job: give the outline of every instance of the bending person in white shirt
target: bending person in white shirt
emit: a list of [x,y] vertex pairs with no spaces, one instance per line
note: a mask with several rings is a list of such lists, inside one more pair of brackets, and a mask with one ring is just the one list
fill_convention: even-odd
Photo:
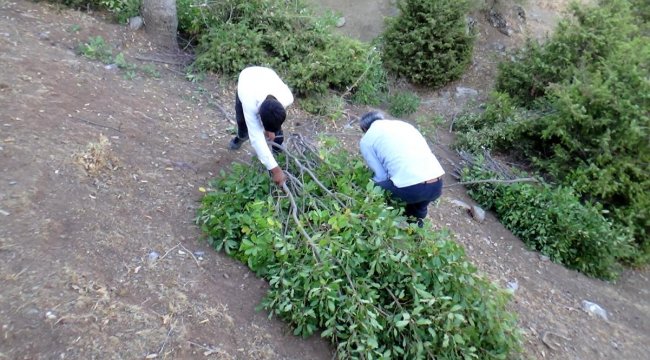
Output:
[[251,144],[260,160],[270,172],[274,182],[280,187],[286,180],[286,176],[275,160],[273,153],[267,144],[267,140],[281,145],[283,141],[283,133],[281,127],[286,118],[286,108],[293,103],[294,99],[292,92],[289,88],[271,68],[255,66],[246,68],[239,74],[235,106],[238,130],[237,136],[230,141],[229,147],[232,151],[239,149],[244,142],[250,138]]
[[365,133],[360,142],[360,150],[367,164],[374,174],[373,179],[377,185],[390,192],[392,196],[406,203],[404,214],[409,217],[410,221],[417,220],[418,226],[422,227],[429,203],[440,197],[442,192],[442,177],[444,171],[437,159],[430,149],[425,139],[417,129],[410,124],[403,121],[385,119],[382,113],[375,111],[364,114],[360,121],[361,130]]

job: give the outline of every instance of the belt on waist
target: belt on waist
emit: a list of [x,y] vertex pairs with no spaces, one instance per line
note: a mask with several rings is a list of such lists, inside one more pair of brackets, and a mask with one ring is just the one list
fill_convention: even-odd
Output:
[[438,182],[441,179],[439,178],[434,178],[436,179],[431,179],[423,182],[423,184],[430,184]]

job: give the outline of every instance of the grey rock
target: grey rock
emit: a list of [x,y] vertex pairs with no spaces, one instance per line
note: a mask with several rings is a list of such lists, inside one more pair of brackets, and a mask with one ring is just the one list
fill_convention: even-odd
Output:
[[495,50],[501,53],[505,53],[506,49],[506,46],[500,43],[494,43],[492,46]]
[[548,256],[540,254],[539,257],[540,260],[545,262],[550,261],[550,258]]
[[518,290],[519,286],[518,282],[516,279],[512,281],[509,281],[507,284],[507,288],[513,291],[514,292]]
[[455,200],[451,200],[451,203],[464,209],[469,210],[471,209],[471,206],[464,202],[460,200],[454,199]]
[[105,69],[109,71],[113,71],[118,69],[118,68],[117,64],[108,64],[104,66]]
[[500,32],[508,36],[510,36],[513,32],[504,15],[494,9],[490,9],[486,16],[488,22]]
[[10,213],[4,210],[0,209],[0,215],[7,216],[11,215],[10,214]]
[[209,138],[208,134],[206,133],[201,133],[200,136],[201,139],[204,140],[208,140]]
[[336,27],[339,28],[343,27],[346,23],[346,21],[345,17],[341,17],[339,18],[338,18],[336,23]]
[[515,5],[513,8],[513,12],[515,13],[517,18],[519,22],[524,23],[526,23],[526,13],[524,9],[519,5]]
[[131,17],[128,21],[128,26],[130,30],[136,31],[140,29],[144,24],[143,18],[139,16],[134,16],[136,17]]
[[477,21],[473,17],[469,16],[467,16],[466,19],[466,33],[471,34],[475,32]]
[[457,86],[455,95],[457,98],[474,97],[478,96],[478,91],[474,89],[470,88],[462,87],[458,87]]
[[203,257],[205,256],[205,252],[203,251],[196,251],[192,254],[194,254],[194,256],[199,257]]
[[15,181],[11,181],[10,180],[9,185],[15,185],[18,183]]
[[476,221],[480,223],[484,222],[486,213],[485,212],[481,207],[474,205],[470,208],[470,212],[472,216]]

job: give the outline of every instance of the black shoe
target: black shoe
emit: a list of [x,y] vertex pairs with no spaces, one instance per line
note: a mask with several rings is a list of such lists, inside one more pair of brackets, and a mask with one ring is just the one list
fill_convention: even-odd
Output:
[[243,138],[243,139],[236,136],[230,141],[229,145],[229,149],[232,150],[238,150],[247,139],[248,141],[248,138]]

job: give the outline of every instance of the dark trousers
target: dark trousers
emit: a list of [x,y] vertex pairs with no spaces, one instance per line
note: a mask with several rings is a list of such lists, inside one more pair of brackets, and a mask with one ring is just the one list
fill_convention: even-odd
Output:
[[[236,93],[236,101],[235,105],[237,128],[237,136],[240,140],[244,140],[248,139],[248,129],[246,124],[244,115],[243,111],[243,107],[238,95]],[[284,140],[282,128],[275,133],[275,138],[273,142],[281,146]]]
[[391,180],[388,180],[376,183],[377,185],[391,193],[393,198],[406,202],[405,211],[405,215],[414,217],[418,219],[426,218],[428,205],[440,197],[442,192],[443,182],[441,178],[436,182],[428,184],[422,183],[401,188],[396,187]]

